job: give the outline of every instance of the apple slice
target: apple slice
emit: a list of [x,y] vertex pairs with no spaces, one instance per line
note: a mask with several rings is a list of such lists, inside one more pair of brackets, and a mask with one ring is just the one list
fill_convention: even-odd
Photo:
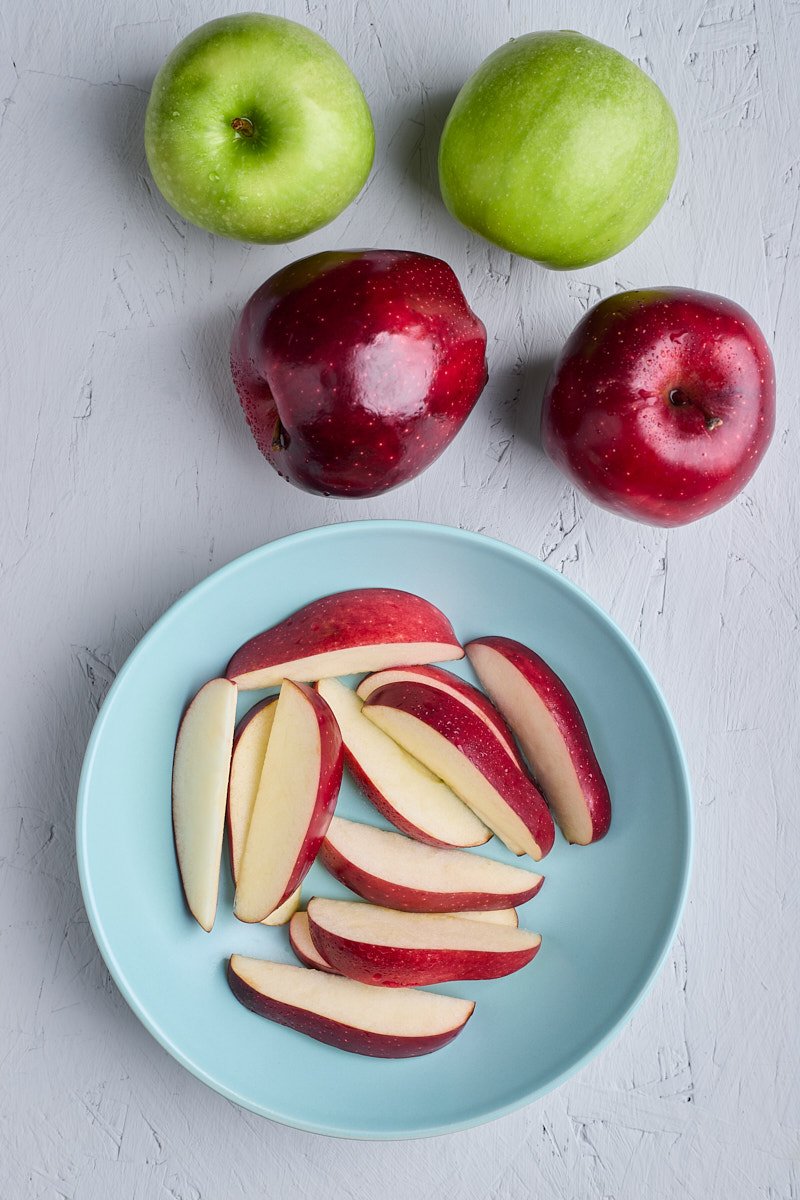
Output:
[[519,970],[534,958],[541,943],[540,935],[509,926],[462,919],[453,915],[403,912],[360,902],[340,901],[313,897],[308,906],[309,931],[315,948],[327,963],[349,978],[367,984],[394,987],[414,986],[466,979],[486,979],[497,978]]
[[554,813],[558,825],[568,842],[585,845],[598,840],[607,833],[611,819],[610,795],[582,716],[571,694],[561,679],[539,655],[519,642],[503,637],[484,637],[471,642],[466,651],[474,670],[508,720]]
[[[309,927],[308,915],[306,911],[296,911],[288,924],[290,944],[297,957],[307,966],[334,974],[341,974],[328,964],[314,946]],[[518,927],[518,914],[514,908],[506,909],[485,910],[474,912],[462,912],[450,914],[459,919],[481,921],[485,923]]]
[[372,671],[391,665],[462,659],[463,651],[446,616],[431,603],[411,593],[387,588],[361,588],[326,596],[308,604],[283,621],[248,641],[234,654],[225,673],[244,691],[277,685],[285,678],[309,683],[327,677]]
[[298,911],[301,901],[301,887],[298,887],[287,899],[287,900],[260,922],[264,925],[274,927],[288,924],[290,920]]
[[274,720],[278,696],[272,696],[253,706],[243,717],[236,729],[233,745],[228,792],[227,826],[231,875],[235,885],[256,797],[260,782],[268,744]]
[[281,688],[258,790],[239,867],[233,913],[244,922],[261,922],[283,904],[300,884],[314,860],[329,824],[341,782],[343,757],[341,739],[334,716],[324,700],[306,685],[286,681]]
[[554,836],[553,820],[542,796],[529,776],[509,756],[496,737],[488,735],[486,723],[459,699],[422,682],[407,681],[388,684],[372,693],[363,706],[362,713],[443,780],[514,853],[530,855],[535,860],[541,859],[552,847]]
[[173,828],[179,871],[188,908],[204,930],[210,931],[215,921],[229,773],[237,703],[237,686],[227,679],[213,679],[202,687],[187,707],[179,727],[174,756],[172,783],[172,806]]
[[231,989],[241,1003],[255,1013],[338,1048],[373,1057],[390,1058],[412,1057],[432,1052],[446,1045],[462,1030],[474,1010],[474,1002],[432,993],[406,989],[391,991],[375,988],[304,967],[253,959],[234,954],[229,961],[228,978]]
[[317,691],[329,704],[338,722],[344,744],[345,761],[364,794],[384,817],[403,832],[432,846],[460,847],[481,845],[491,837],[490,831],[444,782],[440,780],[362,714],[362,702],[352,690],[336,679],[323,679],[317,685]]
[[506,749],[513,760],[523,766],[522,761],[511,732],[502,716],[483,693],[451,672],[435,666],[421,665],[417,666],[387,668],[367,676],[358,686],[357,694],[363,702],[376,690],[386,684],[410,680],[426,683],[460,700],[473,712],[482,719]]
[[319,859],[332,875],[357,895],[375,904],[411,912],[450,912],[509,908],[526,902],[537,893],[543,882],[543,876],[461,850],[441,849],[423,845],[401,835],[334,816],[320,850]]

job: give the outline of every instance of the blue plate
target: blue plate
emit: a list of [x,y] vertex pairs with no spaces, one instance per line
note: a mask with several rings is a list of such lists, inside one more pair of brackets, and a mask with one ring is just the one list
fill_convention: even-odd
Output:
[[[608,617],[574,586],[526,554],[476,534],[426,524],[369,521],[320,528],[265,545],[218,571],[177,602],[144,637],[117,677],[97,719],[84,762],[78,798],[77,849],[84,899],[93,931],[113,978],[137,1016],[169,1052],[205,1083],[254,1112],[306,1130],[359,1138],[408,1138],[457,1130],[498,1117],[544,1094],[586,1062],[616,1034],[653,981],[674,936],[687,889],[691,848],[690,797],[686,769],[675,726],[658,688],[637,653]],[[207,935],[186,915],[171,842],[170,771],[177,723],[188,699],[205,680],[221,672],[237,645],[312,599],[334,591],[377,584],[415,591],[445,610],[463,641],[489,632],[516,637],[540,651],[570,686],[586,720],[613,796],[614,814],[609,836],[592,848],[570,847],[560,838],[542,866],[547,879],[541,894],[521,910],[521,924],[543,933],[543,947],[533,964],[505,980],[444,985],[439,990],[476,999],[475,1016],[454,1043],[431,1056],[397,1061],[364,1058],[336,1050],[257,1017],[235,1001],[226,984],[224,966],[231,951],[294,962],[286,930],[242,925],[231,916],[232,887],[225,867],[215,928]],[[384,824],[347,779],[339,803],[342,815]],[[320,866],[315,866],[304,884],[304,896],[345,894]],[[494,838],[481,852],[516,862]],[[252,693],[240,697],[241,712],[258,697]],[[469,678],[468,666],[452,668]]]

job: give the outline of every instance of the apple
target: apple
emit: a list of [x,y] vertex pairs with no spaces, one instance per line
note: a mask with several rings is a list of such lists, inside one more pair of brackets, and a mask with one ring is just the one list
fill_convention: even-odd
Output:
[[274,927],[288,924],[293,916],[298,912],[300,906],[302,889],[298,886],[292,894],[280,905],[275,910],[262,920],[261,924]]
[[311,938],[319,954],[346,977],[362,983],[384,987],[416,986],[457,980],[497,978],[519,970],[533,959],[541,944],[541,935],[516,928],[433,913],[404,912],[359,902],[329,900],[314,896],[307,909]]
[[589,311],[572,332],[554,368],[545,393],[542,415],[542,442],[551,459],[587,496],[618,514],[654,525],[679,526],[715,511],[739,493],[753,475],[771,440],[775,419],[775,375],[771,353],[758,326],[742,308],[724,297],[681,288],[666,287],[620,293],[606,298]]
[[276,712],[277,696],[271,696],[252,707],[244,716],[236,728],[231,759],[228,789],[227,824],[231,876],[235,885],[256,797],[259,787],[268,744]]
[[439,149],[439,183],[446,207],[461,223],[499,246],[553,268],[568,269],[594,264],[622,250],[648,226],[666,199],[675,176],[678,157],[678,129],[671,108],[655,83],[629,60],[615,50],[572,30],[531,33],[511,40],[488,57],[462,87],[446,121]]
[[342,744],[335,718],[322,698],[305,685],[286,680],[280,691],[258,791],[237,875],[233,912],[241,921],[260,922],[273,913],[298,888],[315,859],[335,807],[342,776]]
[[487,380],[485,327],[468,305],[454,272],[443,260],[410,251],[360,250],[320,253],[287,266],[267,280],[248,301],[234,330],[231,352],[232,373],[246,417],[260,450],[279,474],[301,488],[328,496],[366,497],[378,495],[415,477],[441,454],[469,416]]
[[420,665],[416,666],[387,668],[367,676],[357,688],[357,695],[365,701],[372,692],[385,684],[410,680],[415,680],[427,683],[460,700],[487,724],[515,762],[521,762],[520,757],[511,732],[501,715],[484,694],[467,682],[447,671],[435,666]]
[[188,705],[180,724],[175,747],[172,782],[172,813],[174,838],[180,876],[188,908],[202,928],[209,933],[215,921],[229,773],[236,715],[237,686],[227,679],[213,679],[203,686]]
[[532,780],[509,755],[505,747],[490,733],[486,723],[459,699],[422,682],[406,681],[386,685],[372,693],[363,706],[363,714],[447,783],[513,853],[529,855],[538,861],[551,849],[554,838],[553,821],[545,802]]
[[359,192],[369,173],[374,155],[374,133],[370,111],[358,82],[336,51],[316,33],[279,16],[248,12],[213,20],[195,30],[173,50],[156,76],[148,103],[145,125],[145,147],[150,170],[165,199],[184,217],[210,232],[253,242],[284,242],[311,232],[335,218]]
[[228,665],[226,673],[244,691],[279,685],[284,678],[309,683],[326,677],[369,671],[391,664],[454,660],[464,657],[449,620],[431,603],[413,594],[389,588],[358,588],[319,598],[241,646]]
[[543,882],[541,875],[461,850],[435,848],[424,845],[398,834],[334,816],[321,846],[319,860],[334,877],[356,894],[376,905],[413,912],[452,912],[488,909],[506,909],[526,902],[538,892]]
[[574,699],[563,681],[541,657],[528,647],[510,638],[492,636],[475,639],[465,648],[473,669],[513,729],[553,812],[557,823],[569,843],[586,845],[605,837],[611,822],[611,801],[608,788],[593,748],[585,723]]
[[254,959],[234,954],[229,960],[228,977],[230,988],[241,1003],[255,1013],[338,1048],[373,1057],[402,1058],[430,1053],[444,1046],[460,1033],[474,1010],[474,1002],[434,993],[411,990],[384,990],[302,967]]
[[343,739],[345,761],[357,784],[379,813],[404,833],[431,846],[454,847],[476,846],[485,843],[491,836],[490,831],[450,788],[362,714],[362,702],[354,692],[336,679],[322,679],[315,687],[334,713]]

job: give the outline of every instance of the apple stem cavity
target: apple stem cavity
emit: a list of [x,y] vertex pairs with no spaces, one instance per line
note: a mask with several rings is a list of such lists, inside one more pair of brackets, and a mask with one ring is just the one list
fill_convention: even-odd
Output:
[[231,122],[231,126],[240,137],[247,138],[252,138],[255,132],[253,123],[248,117],[236,117]]
[[[675,407],[685,407],[690,406],[694,403],[689,396],[680,388],[671,388],[668,398],[671,405]],[[708,432],[711,432],[723,424],[723,419],[719,416],[708,413],[698,405],[698,407],[703,414],[705,427]]]

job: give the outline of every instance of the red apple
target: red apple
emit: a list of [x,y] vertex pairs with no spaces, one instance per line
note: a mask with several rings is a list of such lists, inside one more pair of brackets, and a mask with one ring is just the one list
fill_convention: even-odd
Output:
[[446,616],[430,602],[414,594],[390,588],[358,588],[322,597],[302,607],[289,617],[249,640],[236,652],[227,667],[226,676],[244,691],[274,686],[286,678],[311,683],[326,677],[376,670],[387,665],[461,659],[464,653]]
[[678,526],[709,514],[731,500],[750,480],[770,443],[775,422],[775,377],[771,353],[758,326],[740,306],[722,297],[686,289],[664,288],[624,292],[604,299],[584,316],[567,341],[546,388],[542,416],[542,442],[553,462],[593,500],[621,515],[655,525]]
[[377,495],[416,476],[440,455],[464,423],[486,383],[486,330],[468,305],[452,268],[437,258],[409,251],[360,250],[320,253],[287,266],[265,282],[247,302],[234,331],[231,354],[233,376],[243,408],[259,448],[278,473],[299,487],[326,495],[361,497]]
[[473,1014],[474,1002],[429,992],[380,989],[307,968],[232,955],[228,967],[228,982],[236,998],[251,1011],[335,1047],[364,1055],[385,1058],[411,1057],[432,1052],[452,1041]]
[[260,922],[275,912],[300,885],[316,856],[331,819],[341,782],[343,759],[341,738],[331,710],[318,694],[303,684],[286,681],[281,688],[258,790],[237,875],[233,912],[241,921]]
[[309,903],[307,910],[311,937],[316,949],[326,962],[346,976],[362,983],[384,987],[420,986],[456,980],[497,978],[519,970],[534,958],[541,944],[541,935],[509,926],[464,919],[451,915],[398,911],[360,902],[338,901],[315,897]]
[[611,819],[611,802],[608,788],[596,756],[584,721],[572,695],[556,672],[530,648],[512,639],[492,636],[473,640],[466,649],[472,666],[481,682],[505,716],[519,740],[563,834],[570,843],[585,845],[598,840],[607,833]]

